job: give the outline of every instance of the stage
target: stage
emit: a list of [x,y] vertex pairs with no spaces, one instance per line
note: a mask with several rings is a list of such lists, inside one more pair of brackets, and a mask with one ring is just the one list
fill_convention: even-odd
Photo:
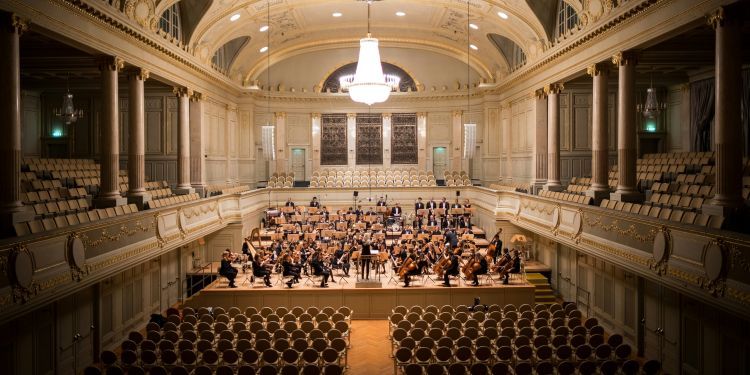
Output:
[[[226,278],[220,278],[186,301],[184,305],[193,307],[210,306],[221,306],[225,308],[237,306],[243,309],[249,306],[260,308],[266,306],[274,307],[281,306],[321,307],[330,306],[334,307],[347,306],[353,309],[355,319],[386,319],[393,307],[400,305],[410,306],[415,305],[472,305],[474,297],[479,297],[482,304],[533,304],[535,287],[519,275],[514,275],[508,285],[502,285],[494,274],[492,282],[485,276],[480,277],[480,287],[466,285],[463,279],[457,287],[457,279],[452,277],[450,288],[441,286],[442,279],[438,280],[435,275],[429,275],[434,282],[426,277],[412,277],[411,287],[405,288],[400,280],[397,285],[389,273],[380,275],[380,287],[370,288],[356,287],[356,279],[353,269],[349,277],[344,277],[339,270],[334,271],[336,283],[329,282],[329,288],[319,288],[320,279],[309,280],[304,276],[290,290],[275,274],[271,280],[274,287],[265,287],[261,280],[250,281],[250,273],[244,274],[240,272],[235,281],[238,288],[229,288]],[[378,278],[371,274],[371,281],[378,283]]]

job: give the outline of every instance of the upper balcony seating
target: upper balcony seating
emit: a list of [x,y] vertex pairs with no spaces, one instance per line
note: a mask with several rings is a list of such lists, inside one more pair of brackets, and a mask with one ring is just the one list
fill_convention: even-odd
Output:
[[457,187],[466,186],[472,186],[473,184],[470,179],[467,172],[463,171],[445,171],[445,186],[453,186]]
[[[294,173],[274,173],[269,180],[267,187],[272,188],[289,188],[293,187],[294,181]],[[315,176],[315,174],[312,175]]]
[[360,171],[342,170],[321,170],[313,172],[310,184],[311,188],[364,188],[369,186],[378,187],[422,187],[437,186],[434,176],[431,172],[419,171],[415,169],[401,170],[394,169],[384,170],[364,170]]
[[526,183],[512,182],[500,182],[493,184],[488,188],[501,191],[513,191],[518,192],[527,193],[531,191],[531,184]]
[[233,194],[251,190],[248,185],[242,185],[235,183],[229,183],[227,184],[221,184],[207,185],[205,189],[206,193],[206,196],[210,197],[210,196],[226,194]]

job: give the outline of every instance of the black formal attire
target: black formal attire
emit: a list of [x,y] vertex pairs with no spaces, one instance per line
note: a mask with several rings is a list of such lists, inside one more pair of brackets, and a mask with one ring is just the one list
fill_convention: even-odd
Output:
[[283,267],[282,276],[290,276],[293,278],[286,283],[291,288],[292,282],[297,282],[300,276],[300,267],[287,260],[282,262],[282,269]]
[[379,200],[376,204],[376,206],[386,206],[386,202],[383,200]]
[[285,206],[289,207],[293,207],[296,205],[291,201],[287,201],[285,204]]
[[480,262],[480,268],[473,273],[473,285],[477,286],[478,284],[479,286],[478,277],[480,275],[487,274],[488,272],[488,265],[487,261],[485,257],[481,257]]
[[450,286],[449,276],[457,276],[459,273],[459,267],[458,256],[452,253],[450,255],[450,263],[448,267],[444,273],[444,286]]
[[314,201],[311,201],[309,206],[312,207],[320,208],[318,207],[320,207],[320,203],[316,200],[312,200]]
[[401,207],[397,206],[391,208],[391,216],[396,217],[400,217],[402,213],[402,211]]
[[362,245],[362,247],[360,260],[361,264],[361,272],[363,279],[369,280],[370,265],[371,261],[370,257],[371,253],[371,245],[367,243]]
[[464,219],[459,222],[459,227],[462,228],[472,228],[472,226],[470,221],[468,218],[464,217]]
[[426,207],[430,210],[433,210],[438,207],[436,202],[435,202],[431,200],[431,201],[428,202]]
[[494,263],[497,264],[497,259],[502,250],[502,242],[498,236],[495,240],[494,237],[490,244],[490,246],[494,244],[495,246],[495,251],[493,259]]
[[450,206],[448,202],[446,201],[442,201],[438,204],[438,208],[442,208],[446,210],[448,210]]
[[422,274],[422,269],[424,266],[423,262],[417,260],[416,254],[412,253],[405,258],[412,259],[413,263],[416,267],[412,270],[405,273],[404,278],[404,287],[408,287],[410,283],[410,276],[414,276]]
[[447,241],[450,245],[453,250],[454,249],[458,247],[458,239],[456,234],[455,231],[451,230],[445,233],[445,235],[446,243]]
[[267,269],[260,264],[253,260],[252,262],[253,276],[256,277],[262,277],[266,285],[270,287],[271,286],[270,277],[270,270]]
[[341,268],[345,276],[349,277],[349,271],[350,267],[349,256],[342,248],[338,248],[334,253],[334,256],[332,262],[332,268]]
[[[512,262],[513,260],[510,255],[510,253],[505,253],[501,256],[504,257],[506,260],[506,262]],[[509,282],[509,274],[510,272],[506,273],[505,272],[503,283],[507,285]],[[500,272],[504,270],[498,270]]]
[[415,212],[418,216],[420,210],[425,208],[425,206],[423,202],[419,202],[415,203]]
[[222,259],[220,265],[219,271],[219,275],[226,277],[229,281],[229,287],[233,288],[236,287],[234,281],[238,272],[237,269],[232,266],[231,265],[230,261],[226,259]]
[[325,287],[331,272],[330,270],[323,266],[322,261],[318,258],[314,258],[310,263],[312,270],[314,275],[318,276],[322,276],[320,287]]

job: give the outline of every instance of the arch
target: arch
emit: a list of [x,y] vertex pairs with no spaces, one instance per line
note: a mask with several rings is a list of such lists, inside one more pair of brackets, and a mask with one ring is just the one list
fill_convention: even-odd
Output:
[[[339,77],[346,75],[351,75],[356,72],[357,62],[348,63],[338,68],[325,78],[322,85],[322,92],[326,92],[330,89],[331,94],[340,92]],[[381,62],[383,73],[388,74],[395,75],[401,78],[398,91],[417,91],[417,84],[413,77],[403,69],[397,65],[386,62]]]
[[214,0],[166,0],[159,3],[156,7],[155,14],[159,15],[155,19],[155,27],[160,29],[160,20],[162,15],[176,5],[179,9],[179,16],[181,20],[181,34],[179,39],[186,44],[191,38],[201,20],[213,4]]

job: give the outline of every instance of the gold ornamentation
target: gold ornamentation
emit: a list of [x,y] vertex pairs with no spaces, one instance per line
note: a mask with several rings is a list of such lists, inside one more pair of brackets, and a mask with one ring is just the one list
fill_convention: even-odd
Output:
[[539,100],[546,99],[547,97],[547,95],[543,87],[542,89],[538,89],[534,91],[534,96]]
[[152,22],[150,22],[154,17],[155,10],[153,2],[148,0],[129,0],[125,2],[124,11],[129,18],[133,19],[141,26],[145,28]]
[[716,280],[710,280],[704,276],[699,279],[699,286],[715,297],[724,297],[726,290],[726,283],[724,277]]
[[701,277],[692,273],[689,273],[680,269],[667,265],[667,269],[666,271],[667,275],[676,278],[694,285],[695,286],[700,286],[700,281]]
[[637,65],[637,60],[638,54],[634,51],[621,51],[612,56],[612,63],[617,66],[632,65]]
[[730,269],[738,269],[745,272],[750,272],[750,263],[743,253],[737,246],[736,244],[728,243],[726,247],[729,253],[730,259]]
[[[551,216],[554,214],[556,207],[553,207],[550,209],[547,208],[547,205],[539,203],[523,203],[521,206],[523,210],[528,210],[545,214]],[[523,211],[519,211],[519,215],[521,212]]]
[[130,77],[134,77],[138,79],[144,81],[148,79],[150,75],[150,71],[144,68],[131,68],[133,69],[128,69],[128,74]]
[[750,293],[736,289],[730,286],[728,286],[725,291],[725,296],[733,299],[740,302],[742,304],[746,305],[750,305]]
[[23,287],[16,285],[13,286],[12,291],[12,298],[15,303],[26,303],[38,294],[40,290],[40,285],[33,281],[28,287]]
[[648,266],[648,259],[640,256],[636,255],[631,251],[618,249],[605,244],[600,241],[590,239],[582,236],[580,242],[593,248],[601,250],[606,252],[610,254],[644,266]]
[[14,33],[18,33],[20,36],[28,30],[28,21],[23,19],[18,15],[14,13],[6,13],[2,15],[3,19],[1,22],[6,25],[8,32]]
[[106,269],[116,264],[128,259],[131,259],[136,256],[145,252],[156,249],[160,247],[160,243],[158,241],[154,241],[147,244],[125,252],[119,254],[108,258],[104,260],[92,264],[88,267],[92,273],[102,269]]
[[0,297],[0,306],[4,306],[10,304],[13,300],[11,293],[9,293],[1,296]]
[[724,27],[724,22],[726,18],[724,12],[724,7],[720,7],[707,16],[707,24],[713,28],[714,30],[719,27]]
[[553,83],[551,84],[545,85],[543,89],[546,95],[556,94],[560,94],[563,90],[565,86],[561,83]]
[[[190,219],[197,216],[201,216],[205,214],[215,212],[217,211],[218,203],[214,202],[213,204],[206,204],[198,206],[191,207],[182,210],[183,216],[184,214],[185,219]],[[218,211],[217,214],[218,216]]]
[[206,99],[202,93],[195,91],[194,90],[192,97],[191,95],[190,100],[194,102],[198,102],[202,100]]
[[99,56],[99,69],[102,71],[114,71],[119,72],[123,69],[124,65],[124,60],[118,57],[114,56]]
[[632,224],[626,228],[619,227],[619,220],[615,219],[609,224],[604,224],[601,219],[601,217],[596,217],[596,219],[592,220],[588,218],[584,219],[588,227],[595,228],[599,227],[599,228],[606,232],[615,232],[621,236],[630,237],[645,243],[652,242],[658,230],[654,229],[649,230],[647,234],[640,234],[637,230],[634,224]]
[[173,87],[173,94],[177,96],[178,97],[188,97],[192,96],[193,92],[192,90],[186,87]]
[[121,225],[118,233],[110,234],[107,227],[103,229],[99,238],[95,240],[90,239],[86,234],[80,234],[81,241],[83,241],[87,248],[96,248],[107,242],[117,242],[123,239],[123,238],[132,236],[140,232],[145,233],[151,231],[154,225],[153,222],[148,226],[143,226],[140,220],[135,222],[132,229],[125,224]]
[[590,65],[587,69],[587,74],[593,77],[601,75],[605,75],[607,74],[609,70],[607,65],[605,64],[598,63]]

